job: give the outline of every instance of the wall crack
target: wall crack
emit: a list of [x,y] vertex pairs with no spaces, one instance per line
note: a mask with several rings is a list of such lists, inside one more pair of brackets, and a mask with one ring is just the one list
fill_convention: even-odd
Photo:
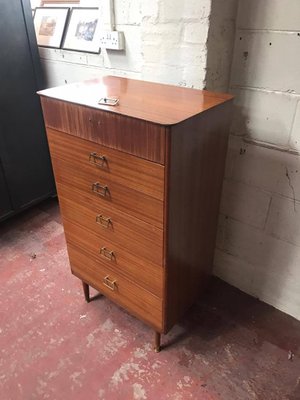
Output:
[[288,169],[285,165],[286,175],[286,176],[288,180],[288,182],[293,194],[294,211],[294,212],[298,212],[296,210],[296,204],[295,191],[293,186],[291,180]]

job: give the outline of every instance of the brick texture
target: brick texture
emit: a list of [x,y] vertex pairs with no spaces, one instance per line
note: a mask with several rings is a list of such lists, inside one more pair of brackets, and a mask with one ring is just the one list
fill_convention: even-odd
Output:
[[299,102],[300,94],[298,64],[300,2],[296,0],[287,1],[275,0],[258,1],[239,0],[239,5],[231,81],[231,90],[236,96],[236,106],[228,154],[219,227],[215,265],[215,274],[250,294],[300,319],[300,226],[299,222],[300,208],[300,159],[299,154],[300,132],[299,128],[300,114]]

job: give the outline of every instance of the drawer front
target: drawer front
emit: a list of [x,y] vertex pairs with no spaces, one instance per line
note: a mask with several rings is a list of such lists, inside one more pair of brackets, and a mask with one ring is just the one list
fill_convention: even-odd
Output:
[[157,199],[163,200],[164,192],[164,166],[118,151],[97,144],[89,141],[76,138],[54,130],[48,129],[47,134],[52,157],[67,161],[75,170],[79,169],[87,173],[93,174],[101,180],[112,180],[116,183],[141,192]]
[[83,251],[72,244],[68,244],[68,250],[72,273],[98,290],[110,299],[126,309],[132,314],[145,322],[159,331],[163,331],[162,314],[162,299],[156,296],[117,273],[101,263],[98,262]]
[[76,196],[71,189],[58,184],[59,202],[62,213],[65,218],[82,226],[103,239],[127,249],[129,252],[158,265],[162,267],[163,257],[163,232],[162,230],[126,214],[116,211],[110,207],[95,207],[86,200],[80,193]]
[[52,162],[54,169],[55,179],[58,184],[70,186],[86,195],[89,195],[95,205],[100,208],[102,204],[106,204],[116,209],[133,216],[146,222],[152,224],[161,229],[163,228],[163,202],[140,192],[114,182],[113,178],[100,179],[97,171],[88,173],[78,168],[74,168],[74,164],[52,157]]
[[64,226],[67,243],[70,243],[83,250],[100,263],[105,265],[113,271],[130,279],[138,283],[147,290],[160,297],[162,297],[163,284],[163,268],[127,251],[122,247],[106,239],[96,235],[76,224],[75,224],[64,218]]
[[42,97],[41,99],[46,127],[51,128],[101,144],[148,160],[163,164],[165,163],[165,146],[166,128],[160,125],[137,119],[125,116],[112,112],[99,110],[53,99]]

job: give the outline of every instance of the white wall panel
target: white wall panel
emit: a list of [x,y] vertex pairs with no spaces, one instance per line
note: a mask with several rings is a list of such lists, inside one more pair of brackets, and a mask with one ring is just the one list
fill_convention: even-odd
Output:
[[239,0],[239,8],[237,24],[238,28],[249,29],[259,29],[292,30],[300,30],[300,21],[299,0]]
[[289,139],[296,107],[299,97],[287,93],[283,93],[248,89],[235,89],[231,90],[236,97],[235,101],[236,109],[234,114],[234,118],[231,131],[238,135],[246,135],[257,140],[274,144],[288,148]]
[[[69,83],[78,82],[83,80],[92,79],[103,76],[108,74],[107,68],[102,70],[97,67],[62,62],[50,60],[42,60],[42,66],[48,78],[48,86],[51,87],[62,85]],[[128,71],[123,71],[112,69],[109,70],[109,74],[114,75],[129,77],[139,79],[140,75],[136,73]]]
[[[272,236],[278,239],[300,246],[300,202],[292,199],[288,199],[283,197],[273,197],[267,224],[266,229],[267,233]],[[300,177],[300,171],[299,174]]]
[[243,86],[296,93],[300,94],[300,72],[299,68],[300,62],[300,38],[296,32],[275,32],[243,31],[239,30],[236,35],[236,39],[231,77],[231,86]]
[[300,152],[300,100],[298,100],[297,106],[294,117],[293,122],[290,140],[289,144],[291,148],[296,150],[296,151]]
[[[251,145],[241,142],[241,147],[235,149],[234,165],[232,169],[231,180],[249,185],[268,192],[277,194],[292,199],[300,200],[300,181],[299,177],[300,165],[300,160],[299,156],[290,154],[289,153],[266,148],[255,145]],[[246,152],[240,155],[240,148]],[[231,155],[234,151],[230,150]]]
[[223,184],[223,191],[220,212],[228,216],[255,227],[263,229],[266,222],[266,217],[271,199],[270,194],[262,191],[262,190],[241,183],[225,180]]

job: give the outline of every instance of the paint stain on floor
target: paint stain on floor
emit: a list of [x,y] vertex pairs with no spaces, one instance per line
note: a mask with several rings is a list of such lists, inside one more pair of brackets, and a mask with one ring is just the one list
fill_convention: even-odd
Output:
[[158,400],[162,399],[183,400],[189,399],[210,400],[300,400],[300,322],[246,295],[217,279],[213,279],[207,294],[189,311],[184,320],[163,337],[164,350],[157,354],[152,351],[153,332],[146,326],[103,297],[97,297],[90,304],[85,303],[80,280],[71,275],[62,225],[56,200],[50,200],[0,225],[0,391],[0,400],[33,400],[37,399],[66,400]]

